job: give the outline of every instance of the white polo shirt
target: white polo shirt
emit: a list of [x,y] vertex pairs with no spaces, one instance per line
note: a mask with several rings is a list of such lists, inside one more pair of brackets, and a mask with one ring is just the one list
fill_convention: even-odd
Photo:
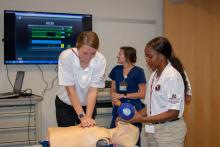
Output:
[[62,52],[59,57],[58,70],[58,75],[59,89],[57,93],[57,96],[65,103],[69,105],[71,105],[71,103],[66,90],[64,86],[75,86],[76,92],[82,106],[86,106],[87,104],[87,94],[89,87],[103,88],[105,86],[104,77],[106,65],[106,60],[104,56],[99,52],[97,51],[95,55],[91,60],[89,64],[89,66],[84,69],[80,66],[80,62],[78,56],[78,52],[76,48],[71,48],[73,49],[67,49]]
[[147,112],[149,116],[151,116],[159,114],[167,111],[170,109],[179,110],[179,118],[183,115],[184,107],[184,85],[183,80],[179,72],[169,63],[168,63],[164,70],[162,72],[159,78],[157,78],[156,73],[156,71],[153,72],[150,77],[147,89],[147,93],[146,97],[144,101],[147,106]]

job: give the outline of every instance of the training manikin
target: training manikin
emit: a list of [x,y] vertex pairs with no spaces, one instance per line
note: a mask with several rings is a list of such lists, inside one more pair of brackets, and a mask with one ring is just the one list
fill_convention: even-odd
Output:
[[67,127],[64,128],[60,127],[49,128],[48,131],[48,139],[50,143],[50,147],[96,147],[98,141],[103,140],[109,144],[115,144],[120,145],[124,147],[134,147],[138,139],[139,133],[139,129],[131,124],[122,122],[118,122],[118,123],[117,127],[112,129],[108,129],[101,127],[96,127],[98,126],[87,128],[83,128],[79,126],[75,126]]

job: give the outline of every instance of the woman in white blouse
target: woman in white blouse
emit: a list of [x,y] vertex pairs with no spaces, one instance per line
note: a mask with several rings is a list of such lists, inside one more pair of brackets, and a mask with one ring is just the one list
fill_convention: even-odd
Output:
[[72,48],[64,50],[59,57],[58,70],[58,74],[59,90],[58,90],[55,102],[56,108],[56,114],[57,122],[59,127],[66,127],[81,124],[82,127],[91,127],[96,124],[94,119],[96,114],[96,110],[95,106],[97,95],[97,88],[104,88],[104,77],[106,65],[106,61],[104,56],[98,51],[99,43],[99,38],[95,32],[87,31],[89,32],[83,32],[78,36],[76,44],[76,48]]

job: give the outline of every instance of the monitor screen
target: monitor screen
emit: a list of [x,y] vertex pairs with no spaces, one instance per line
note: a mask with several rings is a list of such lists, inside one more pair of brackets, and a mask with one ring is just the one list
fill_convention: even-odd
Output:
[[4,13],[4,63],[7,64],[57,64],[59,55],[62,51],[68,48],[75,47],[76,39],[80,32],[85,31],[92,31],[92,14],[75,14],[59,13],[43,12],[23,11],[5,10]]

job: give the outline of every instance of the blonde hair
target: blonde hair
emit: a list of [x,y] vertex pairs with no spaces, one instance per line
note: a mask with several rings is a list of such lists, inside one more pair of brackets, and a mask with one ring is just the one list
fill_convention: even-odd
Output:
[[98,49],[99,45],[99,40],[98,36],[95,32],[89,31],[85,31],[87,32],[81,32],[77,38],[76,45],[77,49],[79,49],[84,45],[86,45],[93,48]]

